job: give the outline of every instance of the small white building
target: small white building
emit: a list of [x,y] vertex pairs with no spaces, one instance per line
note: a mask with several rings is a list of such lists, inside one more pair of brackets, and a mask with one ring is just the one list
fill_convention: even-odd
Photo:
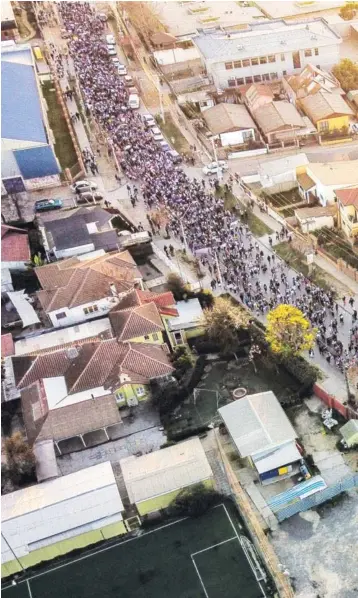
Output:
[[292,156],[281,158],[275,160],[262,162],[259,167],[259,171],[260,182],[263,188],[270,190],[273,192],[275,187],[282,187],[277,190],[288,190],[297,186],[297,170],[310,163],[309,162],[306,153],[300,153]]
[[358,186],[358,160],[341,160],[336,162],[316,163],[310,163],[306,169],[306,174],[309,178],[311,182],[307,181],[307,185],[311,185],[308,192],[318,199],[321,205],[324,206],[336,203],[336,198],[335,191],[341,189],[353,188]]
[[202,322],[203,311],[198,299],[194,298],[186,301],[180,301],[176,303],[176,307],[178,314],[176,317],[168,318],[167,325],[167,330],[170,337],[171,343],[173,346],[183,344],[190,338],[204,334],[204,328]]
[[219,139],[223,147],[242,145],[255,140],[257,136],[257,128],[247,109],[244,105],[240,104],[221,103],[205,111],[203,117],[208,127],[214,138]]
[[319,206],[313,207],[308,207],[296,209],[294,213],[300,228],[303,233],[308,233],[324,227],[334,228],[335,218],[337,212],[337,208],[336,204],[331,206],[323,207]]

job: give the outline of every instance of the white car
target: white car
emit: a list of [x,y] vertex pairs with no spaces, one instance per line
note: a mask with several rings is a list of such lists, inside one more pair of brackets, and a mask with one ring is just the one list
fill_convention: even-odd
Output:
[[92,190],[96,190],[98,186],[97,184],[91,181],[86,180],[82,180],[75,182],[71,187],[72,191],[77,193],[83,191],[87,191],[89,187]]
[[120,63],[117,67],[118,73],[120,76],[126,76],[127,74],[127,69],[125,65],[121,64]]
[[154,117],[150,114],[143,114],[142,117],[143,122],[149,127],[155,127],[156,125],[156,123]]
[[116,56],[111,58],[112,63],[117,67],[120,65],[121,65],[120,61],[118,57],[119,56]]
[[164,139],[164,138],[160,130],[157,126],[151,128],[151,131],[153,135],[154,140],[157,141],[163,141]]
[[129,87],[133,85],[133,79],[131,75],[125,75],[124,78],[125,85]]
[[114,45],[107,45],[107,51],[110,57],[111,56],[116,56],[116,50]]
[[210,175],[217,174],[219,169],[222,171],[224,171],[228,169],[228,164],[226,161],[220,160],[217,162],[212,162],[207,165],[203,167],[202,171],[204,175]]
[[115,39],[113,34],[107,34],[105,39],[106,39],[107,46],[108,45],[115,45]]

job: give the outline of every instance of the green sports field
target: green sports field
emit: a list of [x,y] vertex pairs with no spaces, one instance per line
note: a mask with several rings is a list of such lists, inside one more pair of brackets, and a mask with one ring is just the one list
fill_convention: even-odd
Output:
[[2,587],[3,598],[89,598],[238,598],[259,598],[265,595],[265,583],[252,558],[248,561],[240,527],[231,503],[216,506],[199,519],[183,519],[144,533],[138,537],[128,539],[111,546],[98,549],[63,564],[53,564],[52,568],[41,571],[14,586]]

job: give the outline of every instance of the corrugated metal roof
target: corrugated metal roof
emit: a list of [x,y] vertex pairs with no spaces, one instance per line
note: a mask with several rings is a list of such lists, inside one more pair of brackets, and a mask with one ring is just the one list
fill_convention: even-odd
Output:
[[215,135],[237,130],[253,129],[257,128],[246,107],[241,104],[236,104],[222,103],[208,109],[203,113],[203,117],[211,133]]
[[44,146],[26,149],[18,150],[14,152],[17,163],[24,179],[31,179],[39,177],[50,176],[59,174],[60,170],[52,148],[48,145]]
[[310,95],[300,100],[301,105],[303,109],[312,121],[315,123],[322,119],[328,118],[337,115],[343,115],[354,116],[354,111],[350,108],[341,95],[329,93],[322,91],[312,95]]
[[20,291],[8,292],[8,296],[10,300],[14,306],[20,317],[22,321],[24,329],[26,327],[40,322],[36,312],[28,300],[28,296],[23,289]]
[[204,481],[212,476],[212,471],[199,438],[194,438],[179,444],[139,457],[129,457],[120,461],[124,480],[131,503],[137,503]]
[[310,479],[300,483],[285,491],[273,497],[266,502],[274,513],[278,512],[281,509],[286,507],[290,504],[298,501],[304,498],[322,490],[327,487],[326,483],[321,476],[315,476]]
[[256,121],[264,133],[268,133],[291,127],[299,127],[304,128],[306,125],[299,113],[293,104],[287,101],[275,101],[267,104],[254,111],[253,115]]
[[259,474],[293,463],[301,459],[302,457],[294,441],[290,441],[289,443],[271,449],[262,453],[257,454],[253,457],[253,461]]
[[297,435],[276,397],[272,391],[265,392],[247,396],[241,399],[235,401],[218,410],[239,452],[242,457],[250,456],[260,451],[283,444],[295,439]]
[[[22,557],[36,549],[38,544],[49,545],[59,541],[63,536],[68,537],[75,536],[90,530],[102,527],[107,524],[107,520],[122,520],[123,505],[118,490],[110,461],[68,475],[2,496],[1,502],[2,508],[2,532],[17,557]],[[2,563],[15,559],[2,538]]]

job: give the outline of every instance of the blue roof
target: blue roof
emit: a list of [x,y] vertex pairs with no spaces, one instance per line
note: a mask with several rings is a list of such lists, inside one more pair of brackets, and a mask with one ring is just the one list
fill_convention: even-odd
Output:
[[1,104],[2,138],[35,142],[47,143],[46,134],[42,118],[42,110],[33,67],[13,62],[1,61],[1,89],[2,93]]
[[35,147],[22,150],[16,150],[14,153],[19,168],[24,179],[30,179],[58,174],[59,174],[60,170],[52,148],[48,145],[45,146]]

